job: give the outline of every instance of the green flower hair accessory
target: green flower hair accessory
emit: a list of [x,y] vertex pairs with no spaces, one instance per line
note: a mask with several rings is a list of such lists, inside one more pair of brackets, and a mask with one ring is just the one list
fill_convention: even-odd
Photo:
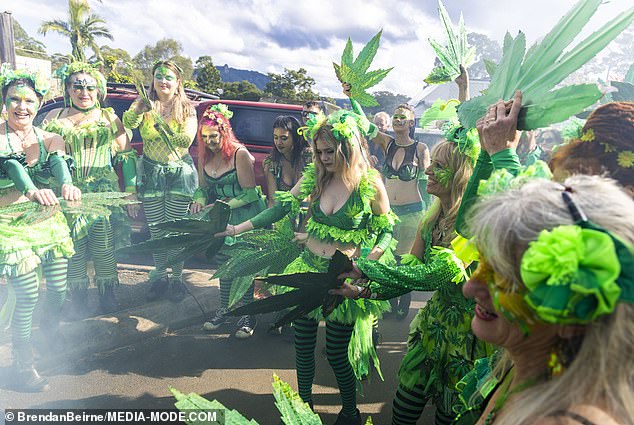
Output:
[[[64,65],[55,71],[55,76],[61,80],[63,85],[66,86],[69,77],[74,74],[79,73],[85,73],[95,78],[99,92],[105,96],[107,91],[107,82],[103,74],[98,69],[99,64],[90,64],[83,62],[76,61],[69,64]],[[68,95],[65,92],[65,99]]]
[[531,180],[540,178],[550,180],[552,179],[552,174],[548,166],[544,161],[538,160],[533,164],[523,169],[515,176],[505,169],[501,169],[494,171],[488,179],[479,182],[478,191],[478,195],[483,196],[490,195],[519,187]]
[[630,168],[634,167],[634,152],[627,150],[629,151],[623,151],[618,154],[617,158],[617,162],[620,167],[625,168]]
[[581,136],[579,139],[584,142],[591,142],[595,140],[595,134],[593,129],[591,128],[587,130],[583,132],[582,132]]
[[229,110],[228,106],[222,103],[218,103],[211,106],[206,110],[210,111],[214,111],[217,112],[221,114],[228,120],[230,120],[233,116],[233,112]]
[[587,323],[602,315],[611,313],[614,309],[622,290],[615,282],[622,269],[612,240],[607,233],[574,225],[557,226],[551,231],[544,230],[523,255],[520,269],[522,280],[528,290],[524,298],[540,319],[547,323],[576,324]]
[[480,145],[479,136],[476,128],[467,129],[455,123],[448,122],[443,125],[442,130],[444,136],[446,140],[457,144],[458,151],[471,159],[471,163],[474,164],[480,152]]
[[436,179],[443,187],[449,187],[454,176],[454,172],[451,168],[447,167],[443,168],[439,167],[435,167],[433,171]]
[[45,96],[49,89],[49,85],[44,75],[38,72],[33,72],[23,69],[13,70],[8,63],[4,63],[0,68],[0,86],[4,87],[16,80],[21,79],[28,79],[33,83],[35,91],[43,97]]

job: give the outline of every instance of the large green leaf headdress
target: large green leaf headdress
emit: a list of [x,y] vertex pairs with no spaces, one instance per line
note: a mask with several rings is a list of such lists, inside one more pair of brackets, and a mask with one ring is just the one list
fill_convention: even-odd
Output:
[[385,77],[393,68],[385,69],[380,69],[367,72],[377,52],[380,42],[381,30],[365,45],[359,54],[356,59],[354,59],[352,42],[349,38],[344,49],[341,59],[341,64],[333,63],[336,75],[338,79],[341,83],[348,83],[351,87],[351,92],[350,97],[358,102],[363,106],[377,106],[379,105],[375,98],[365,90],[381,82]]
[[521,110],[518,121],[518,130],[532,130],[563,121],[569,117],[580,112],[600,99],[602,94],[595,84],[584,84],[567,86],[552,90],[568,76],[594,57],[634,20],[634,8],[625,11],[572,48],[567,48],[579,34],[602,2],[602,0],[580,0],[556,25],[541,41],[526,51],[526,41],[524,33],[520,32],[514,39],[509,33],[505,35],[502,59],[493,72],[490,85],[483,94],[462,104],[458,110],[461,123],[466,127],[475,127],[477,120],[484,116],[488,107],[499,100],[512,98],[516,90],[521,90],[523,94]]
[[[55,75],[62,81],[62,86],[66,87],[70,76],[77,73],[84,73],[93,77],[96,81],[97,89],[101,98],[105,97],[107,90],[107,82],[103,74],[98,70],[98,64],[90,64],[83,62],[77,61],[64,65],[55,71]],[[64,89],[64,99],[67,104],[69,101],[69,97],[67,91]]]
[[47,81],[43,74],[23,69],[13,70],[8,63],[4,63],[0,68],[0,87],[3,88],[14,81],[21,79],[26,79],[32,82],[34,87],[35,92],[44,97],[48,91],[49,86]]
[[447,47],[443,46],[438,42],[430,38],[429,41],[442,65],[433,69],[429,75],[423,80],[429,84],[443,84],[455,80],[460,74],[460,64],[466,68],[474,62],[476,50],[467,44],[467,35],[462,14],[461,13],[457,31],[454,31],[453,24],[441,0],[439,0],[438,5],[439,16],[447,37]]

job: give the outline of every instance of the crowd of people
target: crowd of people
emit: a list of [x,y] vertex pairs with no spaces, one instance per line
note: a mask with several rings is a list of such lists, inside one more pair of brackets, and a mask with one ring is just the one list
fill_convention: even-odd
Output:
[[[548,165],[534,133],[517,131],[523,93],[492,105],[473,129],[453,123],[443,126],[444,140],[430,149],[412,137],[415,120],[413,107],[399,104],[391,115],[380,113],[371,122],[353,97],[351,109],[324,114],[318,102],[305,103],[301,122],[290,116],[278,116],[273,124],[272,152],[263,164],[266,192],[256,182],[255,158],[236,137],[231,126],[232,112],[222,103],[207,108],[199,118],[184,92],[181,68],[172,61],[160,61],[153,65],[147,100],[141,95],[121,117],[102,105],[107,86],[104,77],[94,66],[76,61],[58,71],[64,88],[65,107],[48,112],[41,129],[32,125],[47,89],[36,74],[3,67],[0,81],[6,118],[0,126],[0,208],[31,201],[49,207],[63,200],[79,202],[85,193],[127,191],[130,201],[140,201],[149,225],[187,217],[206,220],[206,214],[219,200],[227,204],[231,214],[226,229],[208,238],[225,238],[216,261],[227,261],[243,234],[290,217],[300,254],[285,267],[284,274],[326,271],[337,250],[352,259],[352,270],[339,275],[341,286],[330,291],[334,303],[293,320],[298,396],[312,408],[317,333],[320,321],[325,321],[326,355],[337,381],[342,407],[335,425],[362,424],[361,413],[357,406],[357,381],[366,376],[376,355],[376,323],[389,312],[403,319],[410,310],[411,291],[436,291],[412,322],[392,404],[392,424],[416,424],[427,402],[435,404],[435,424],[631,424],[634,417],[634,191],[634,103],[610,102],[592,111],[578,137],[553,150]],[[45,391],[48,382],[36,371],[31,340],[33,312],[38,301],[38,269],[48,286],[40,326],[53,343],[60,340],[59,323],[67,292],[76,311],[85,310],[88,284],[87,260],[93,260],[102,311],[116,310],[117,265],[115,259],[114,230],[125,214],[119,207],[108,216],[55,212],[32,225],[10,210],[0,217],[0,272],[8,282],[9,292],[0,319],[11,323],[15,387],[22,391]],[[185,295],[182,261],[170,261],[179,250],[156,252],[147,299],[181,301]],[[229,299],[234,279],[221,278],[219,308],[204,322],[203,330],[215,331],[231,322]],[[235,324],[235,338],[248,339],[256,331],[257,317],[245,314]],[[461,103],[469,99],[468,74],[462,67],[457,82]],[[143,141],[142,157],[131,147],[128,130],[139,128]],[[242,296],[242,305],[254,302],[253,285]],[[169,233],[150,225],[152,239],[164,238]],[[194,139],[198,150],[197,165],[188,152]],[[135,218],[139,206],[131,203],[125,212]],[[293,288],[277,287],[273,292],[280,295]],[[350,85],[342,81],[344,94],[350,95]],[[121,163],[121,177],[114,170]]]

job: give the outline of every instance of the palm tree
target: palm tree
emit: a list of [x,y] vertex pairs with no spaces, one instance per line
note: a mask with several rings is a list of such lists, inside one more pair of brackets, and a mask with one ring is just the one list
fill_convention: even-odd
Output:
[[96,15],[90,13],[90,7],[87,0],[69,0],[68,21],[58,20],[46,21],[42,23],[38,32],[44,35],[49,31],[53,31],[70,38],[73,59],[79,61],[86,61],[84,50],[89,47],[94,53],[97,58],[101,59],[100,49],[96,42],[96,38],[103,37],[113,40],[113,37],[108,28],[102,24],[106,23],[103,19]]

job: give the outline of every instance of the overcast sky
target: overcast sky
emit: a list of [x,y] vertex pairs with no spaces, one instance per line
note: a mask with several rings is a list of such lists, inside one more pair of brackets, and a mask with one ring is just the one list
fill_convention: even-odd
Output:
[[[133,56],[146,45],[167,37],[180,40],[185,54],[195,60],[202,55],[210,55],[216,64],[257,71],[282,73],[284,68],[296,69],[303,66],[317,82],[316,89],[325,95],[340,97],[340,86],[336,79],[331,63],[339,60],[347,38],[352,37],[356,53],[380,28],[384,30],[380,49],[375,59],[372,69],[394,66],[393,70],[378,88],[404,94],[416,99],[423,90],[423,79],[433,66],[434,54],[427,40],[428,36],[444,42],[434,0],[139,0],[89,0],[94,13],[105,19],[115,39],[111,42],[106,39],[99,43],[125,49]],[[462,10],[468,31],[483,33],[500,42],[508,29],[514,36],[519,29],[525,31],[529,44],[544,35],[576,1],[571,0],[444,0],[452,20],[456,23]],[[9,10],[30,35],[44,42],[49,52],[70,53],[69,40],[50,32],[44,37],[36,32],[43,20],[66,19],[67,0],[0,0],[0,10]],[[588,26],[594,30],[632,5],[632,0],[612,0],[601,6]]]

